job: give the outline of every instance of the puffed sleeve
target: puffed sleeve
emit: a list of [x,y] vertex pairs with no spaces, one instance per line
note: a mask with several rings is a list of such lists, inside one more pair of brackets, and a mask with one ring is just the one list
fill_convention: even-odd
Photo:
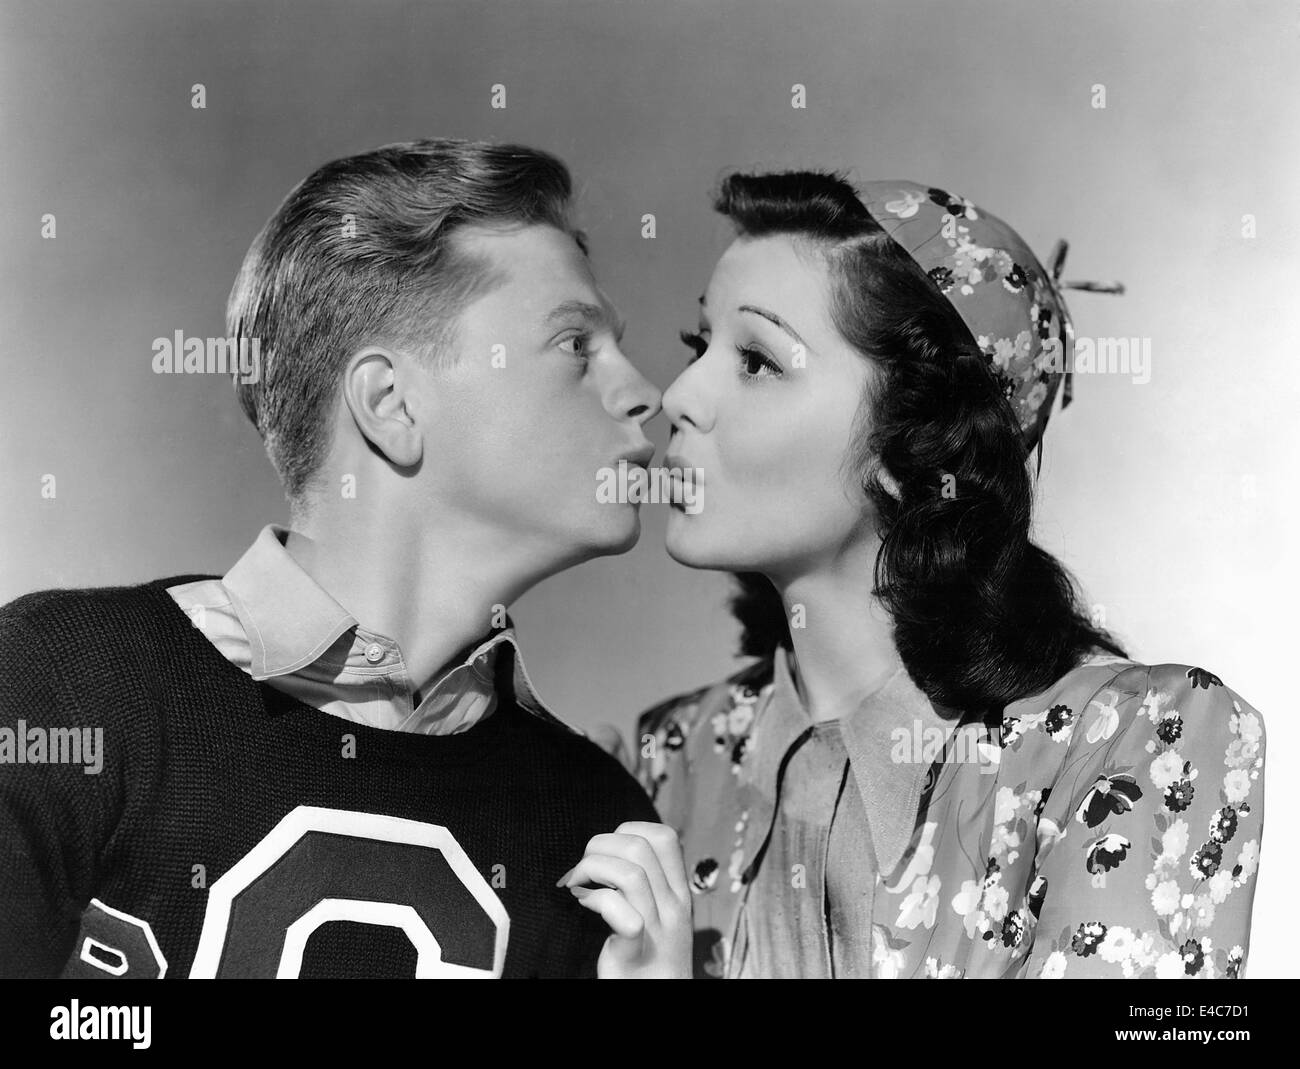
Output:
[[1120,673],[1090,701],[1079,717],[1063,763],[1040,818],[1038,862],[1030,898],[1038,913],[1034,945],[1023,975],[1032,978],[1084,977],[1231,978],[1243,976],[1263,824],[1265,734],[1261,715],[1209,671],[1180,665],[1136,666]]

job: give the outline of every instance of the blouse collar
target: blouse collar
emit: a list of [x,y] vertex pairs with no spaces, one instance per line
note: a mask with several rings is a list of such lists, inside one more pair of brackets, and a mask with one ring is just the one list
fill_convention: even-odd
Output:
[[[895,870],[910,844],[930,768],[943,755],[956,721],[943,719],[901,665],[893,675],[841,722],[841,731],[854,782],[863,802],[879,874],[884,878]],[[775,657],[772,692],[766,708],[755,727],[753,774],[766,789],[762,793],[775,798],[776,781],[788,750],[814,725],[795,688],[787,650],[779,648]]]

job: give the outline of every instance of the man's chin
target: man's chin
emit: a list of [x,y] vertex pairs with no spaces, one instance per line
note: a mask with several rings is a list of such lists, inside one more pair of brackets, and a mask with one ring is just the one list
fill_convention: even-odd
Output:
[[593,548],[595,555],[606,556],[628,553],[638,543],[641,533],[641,523],[638,509],[633,506],[627,506],[627,517],[620,517],[617,523],[607,522],[607,526],[601,530]]

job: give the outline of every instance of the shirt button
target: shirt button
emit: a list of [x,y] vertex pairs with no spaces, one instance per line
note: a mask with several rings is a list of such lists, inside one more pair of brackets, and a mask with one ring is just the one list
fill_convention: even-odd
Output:
[[384,651],[381,645],[377,643],[371,643],[366,648],[364,654],[367,660],[372,664],[376,664],[382,660],[384,656]]

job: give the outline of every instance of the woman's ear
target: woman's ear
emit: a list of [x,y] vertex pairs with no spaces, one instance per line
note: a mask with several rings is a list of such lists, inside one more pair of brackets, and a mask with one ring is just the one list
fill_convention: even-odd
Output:
[[407,390],[411,383],[409,361],[400,354],[378,347],[370,347],[358,353],[349,361],[343,377],[342,394],[357,428],[370,444],[397,467],[410,467],[420,462],[423,449],[422,436],[408,404]]
[[874,482],[878,483],[890,497],[897,501],[900,496],[900,488],[898,482],[878,458],[873,458],[863,481],[864,489]]
[[883,464],[878,465],[874,474],[877,480],[886,491],[892,499],[898,500],[900,496],[900,488],[897,481]]

